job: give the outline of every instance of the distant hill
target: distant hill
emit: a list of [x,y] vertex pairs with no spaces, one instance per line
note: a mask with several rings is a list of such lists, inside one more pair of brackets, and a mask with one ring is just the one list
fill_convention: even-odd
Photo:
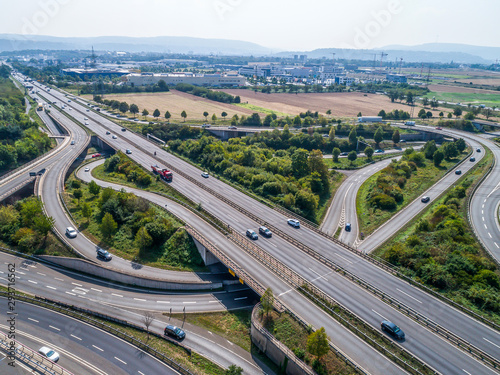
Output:
[[271,53],[270,49],[254,43],[235,40],[166,36],[154,37],[142,37],[138,38],[117,36],[107,37],[85,37],[73,38],[33,35],[27,36],[15,34],[0,34],[0,51],[39,50],[90,50],[93,46],[95,50],[134,52],[186,53],[207,54],[242,55],[267,55]]
[[384,49],[392,50],[411,51],[444,52],[461,53],[478,56],[486,60],[495,61],[500,58],[500,47],[495,47],[477,46],[464,44],[446,43],[428,43],[414,46],[394,45],[381,48]]

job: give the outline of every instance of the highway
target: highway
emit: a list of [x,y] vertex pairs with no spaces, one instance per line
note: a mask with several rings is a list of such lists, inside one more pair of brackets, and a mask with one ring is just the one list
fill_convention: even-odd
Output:
[[[389,275],[371,264],[305,227],[295,231],[286,225],[285,217],[278,212],[257,203],[243,194],[212,178],[202,183],[222,192],[228,198],[244,207],[252,207],[252,212],[266,219],[270,224],[288,233],[297,240],[305,244],[353,272],[362,275],[364,279],[393,294],[398,293],[396,298],[424,313],[430,318],[449,328],[461,336],[472,341],[481,331],[495,342],[499,334],[444,304],[435,300],[416,288],[411,287],[401,280]],[[433,335],[424,342],[414,342],[411,350],[419,353],[420,357],[435,367],[447,370],[460,366],[476,373],[482,373],[486,369],[459,351],[447,353],[447,345],[442,345],[442,340]],[[254,228],[259,225],[229,206],[217,200],[209,193],[176,174],[172,186],[182,190],[184,194],[196,201],[201,201],[206,209],[224,220],[233,224],[243,233],[247,227]],[[272,239],[281,243],[272,245],[270,241],[259,241],[260,245],[267,251],[278,257],[285,257],[284,262],[298,270],[304,277],[313,279],[331,272],[322,273],[323,265],[307,257],[281,239]],[[153,150],[151,144],[143,139],[129,132],[124,133],[133,152],[132,158],[147,167],[154,159],[149,153],[144,154],[141,150]],[[360,314],[368,321],[380,320],[372,310],[376,299],[365,292],[353,291],[357,295],[355,303],[363,305],[353,310]],[[199,170],[161,150],[158,155],[157,161],[174,164],[193,177],[202,181]],[[88,114],[96,123],[91,122],[89,127],[95,131],[103,124],[118,134],[120,127],[96,114]],[[332,295],[338,298],[339,284],[335,285],[331,281],[322,286]],[[486,345],[480,337],[474,341],[488,352],[495,352],[496,347]],[[425,337],[425,330],[420,325],[416,329],[415,337]],[[409,319],[399,318],[400,325],[410,327],[412,323]],[[335,278],[337,283],[347,281],[339,276]],[[459,328],[449,321],[460,321]],[[427,301],[426,308],[421,308],[422,300]],[[306,258],[312,267],[304,266]],[[346,299],[354,299],[352,295],[346,295]],[[346,283],[352,286],[351,282]],[[447,318],[442,317],[447,314]]]
[[[95,374],[99,375],[112,374],[178,374],[177,372],[158,360],[134,346],[106,332],[67,316],[34,305],[16,302],[16,340],[36,351],[43,346],[47,346],[59,353],[61,359],[56,363],[75,374]],[[0,302],[6,306],[7,300],[1,297]],[[0,327],[4,331],[7,327],[1,322]]]

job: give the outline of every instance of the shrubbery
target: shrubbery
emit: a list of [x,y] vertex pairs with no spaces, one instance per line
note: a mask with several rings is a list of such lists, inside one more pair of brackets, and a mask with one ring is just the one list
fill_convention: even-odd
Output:
[[104,164],[105,170],[109,173],[119,173],[125,175],[127,180],[136,183],[140,186],[144,187],[148,187],[153,181],[151,176],[143,171],[140,167],[136,166],[132,161],[120,152],[105,160]]

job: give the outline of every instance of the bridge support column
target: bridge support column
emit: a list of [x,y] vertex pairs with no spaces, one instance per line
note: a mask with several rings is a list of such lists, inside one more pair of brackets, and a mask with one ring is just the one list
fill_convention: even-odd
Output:
[[193,239],[195,244],[203,260],[205,265],[207,266],[218,263],[220,262],[218,258],[216,257],[200,243],[194,238]]

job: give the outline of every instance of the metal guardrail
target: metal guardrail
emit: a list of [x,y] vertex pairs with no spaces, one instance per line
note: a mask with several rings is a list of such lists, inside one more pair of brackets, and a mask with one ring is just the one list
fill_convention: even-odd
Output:
[[31,183],[35,180],[37,180],[37,176],[30,178],[17,185],[13,188],[8,191],[2,195],[0,197],[0,202],[4,200],[16,192],[20,190]]
[[[36,351],[20,343],[16,340],[8,337],[8,335],[0,331],[0,349],[3,349],[7,353],[15,355],[16,358],[31,367],[45,374],[56,375],[74,375],[72,373],[56,363],[41,355]],[[12,353],[13,346],[15,346],[14,353]],[[16,345],[11,345],[13,342]]]
[[[89,309],[83,309],[57,301],[55,301],[41,297],[30,298],[16,293],[16,300],[40,306],[63,314],[85,322],[99,328],[124,340],[153,356],[184,375],[193,375],[190,371],[171,358],[159,352],[145,343],[117,329],[83,314],[89,314],[96,317],[118,323],[143,332],[148,332],[143,327],[99,313]],[[149,331],[149,334],[167,341],[184,349],[189,354],[191,354],[191,349],[174,340],[162,335]],[[7,296],[8,292],[0,291],[0,296]],[[67,372],[63,374],[73,375]]]
[[284,353],[286,357],[297,365],[305,373],[311,375],[315,375],[315,372],[301,360],[285,345],[280,341],[275,338],[268,330],[263,327],[258,318],[258,313],[261,309],[261,304],[257,303],[252,310],[251,319],[251,323],[258,331],[275,345],[280,351]]

